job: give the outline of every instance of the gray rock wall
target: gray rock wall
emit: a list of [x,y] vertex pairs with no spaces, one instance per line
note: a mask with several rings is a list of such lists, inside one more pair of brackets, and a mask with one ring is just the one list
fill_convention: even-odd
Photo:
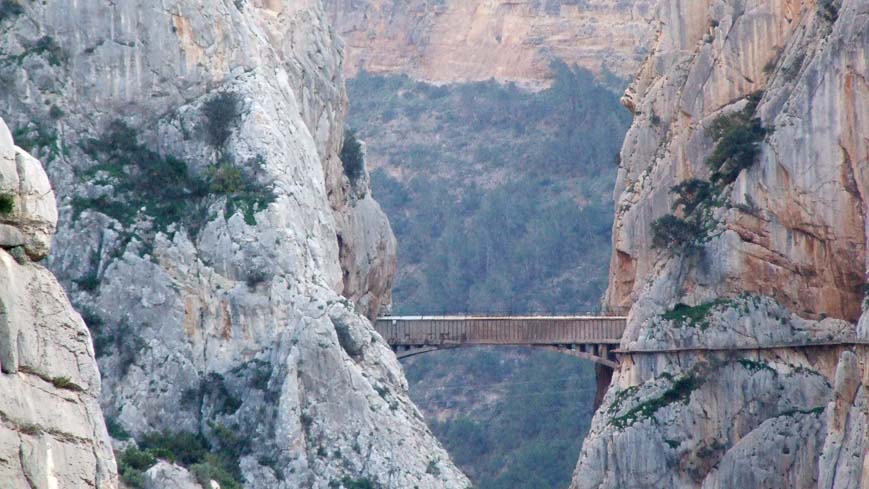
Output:
[[[869,177],[865,138],[869,116],[869,2],[858,0],[822,2],[708,0],[685,2],[663,0],[657,9],[658,31],[655,48],[622,101],[637,115],[624,143],[616,192],[617,206],[611,276],[605,304],[613,308],[632,306],[622,349],[688,349],[680,352],[626,355],[584,443],[572,488],[869,488],[866,387],[869,376],[867,347],[769,348],[781,345],[866,340],[867,200]],[[652,222],[668,213],[691,220],[684,207],[672,208],[678,197],[671,187],[692,178],[710,181],[714,175],[707,161],[718,143],[709,129],[722,115],[735,114],[749,106],[753,93],[758,103],[753,113],[767,130],[749,167],[714,185],[689,247],[654,246]]]
[[[387,220],[367,189],[367,180],[349,182],[339,158],[346,108],[340,46],[317,1],[176,1],[68,2],[59,0],[24,5],[24,13],[2,21],[10,35],[0,38],[0,63],[17,68],[3,71],[0,111],[11,116],[13,125],[33,139],[59,194],[60,221],[50,268],[58,274],[93,330],[103,384],[101,404],[106,415],[135,436],[161,430],[198,432],[214,441],[213,427],[223,426],[242,436],[247,447],[240,461],[247,488],[324,488],[343,479],[368,479],[388,487],[466,487],[467,479],[455,469],[406,395],[407,385],[396,359],[365,319],[388,307],[396,244]],[[204,107],[221,94],[233,94],[239,114],[228,119],[226,141],[214,141]],[[246,195],[232,175],[245,175],[266,198],[245,202]],[[157,171],[179,159],[188,170],[167,179]],[[106,143],[115,119],[133,130]],[[197,182],[207,182],[205,195],[196,192]],[[168,195],[164,189],[178,187],[180,195]]]
[[92,488],[107,489],[117,487],[115,461],[99,404],[100,380],[89,333],[78,313],[72,308],[62,287],[48,270],[31,260],[44,257],[48,252],[57,217],[53,191],[41,163],[14,145],[6,124],[0,118],[0,198],[12,200],[12,209],[0,211],[3,238],[0,244],[0,481],[5,488]]

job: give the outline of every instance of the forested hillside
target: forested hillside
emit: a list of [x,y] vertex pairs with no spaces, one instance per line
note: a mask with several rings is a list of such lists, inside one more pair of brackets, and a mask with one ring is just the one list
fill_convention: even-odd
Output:
[[[618,103],[617,91],[600,84],[588,71],[555,63],[552,88],[536,93],[494,81],[436,86],[400,76],[375,76],[364,72],[347,83],[350,102],[349,123],[366,144],[374,194],[389,217],[399,243],[399,262],[394,293],[395,313],[574,312],[596,310],[606,284],[613,210],[611,193],[617,167],[616,156],[631,116]],[[554,353],[500,348],[438,352],[404,361],[413,398],[426,414],[427,421],[461,467],[480,489],[541,489],[567,486],[592,412],[594,377],[592,364]]]
[[459,85],[434,86],[399,76],[382,77],[363,74],[349,82],[350,124],[367,143],[373,190],[387,213],[400,243],[399,268],[395,289],[396,312],[477,312],[584,311],[596,309],[606,281],[612,217],[611,191],[616,170],[616,154],[630,119],[614,92],[597,83],[589,72],[558,64],[552,88],[536,94],[492,81]]

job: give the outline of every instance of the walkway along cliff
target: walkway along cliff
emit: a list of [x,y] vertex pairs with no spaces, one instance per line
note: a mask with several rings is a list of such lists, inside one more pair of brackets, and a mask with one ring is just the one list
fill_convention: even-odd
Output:
[[[582,450],[571,488],[849,488],[869,487],[869,439],[867,435],[869,361],[869,314],[865,314],[869,173],[869,2],[862,0],[779,1],[663,0],[658,7],[654,48],[622,101],[636,116],[622,149],[617,186],[611,276],[605,304],[612,309],[632,305],[620,349],[647,353],[623,356]],[[811,349],[787,347],[809,343],[828,345]]]

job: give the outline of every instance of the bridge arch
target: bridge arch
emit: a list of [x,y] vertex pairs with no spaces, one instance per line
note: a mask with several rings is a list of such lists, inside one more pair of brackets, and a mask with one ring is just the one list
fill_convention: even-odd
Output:
[[569,355],[578,358],[591,361],[597,364],[613,369],[618,366],[618,361],[609,345],[575,345],[571,344],[559,345],[535,345],[513,344],[482,345],[477,344],[470,344],[466,345],[390,345],[398,360],[428,353],[450,349],[474,347],[479,346],[514,346],[535,348]]

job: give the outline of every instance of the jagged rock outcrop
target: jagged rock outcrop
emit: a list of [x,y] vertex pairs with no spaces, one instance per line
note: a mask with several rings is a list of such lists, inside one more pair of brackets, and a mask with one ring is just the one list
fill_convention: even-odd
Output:
[[[322,488],[366,480],[389,487],[465,487],[468,483],[433,437],[406,394],[407,385],[397,360],[364,318],[388,307],[396,245],[387,221],[368,191],[367,180],[350,181],[340,159],[346,107],[340,48],[318,0],[284,2],[175,0],[158,5],[142,0],[124,0],[109,5],[89,0],[70,5],[59,0],[27,5],[0,20],[5,34],[0,41],[0,62],[15,69],[1,69],[0,110],[9,115],[16,130],[45,159],[60,202],[60,222],[50,266],[67,287],[93,333],[103,383],[102,408],[113,425],[137,438],[159,431],[198,433],[235,464],[246,488]],[[142,477],[184,479],[184,473],[158,465]]]
[[554,58],[582,66],[597,73],[606,68],[624,79],[631,76],[646,56],[652,32],[648,20],[653,11],[654,1],[615,2],[608,0],[526,0],[512,1],[454,0],[440,1],[418,0],[325,0],[325,4],[334,25],[347,44],[346,72],[352,77],[361,70],[377,73],[404,73],[418,79],[440,83],[478,81],[493,78],[503,81],[513,81],[532,86],[539,86],[550,79],[549,65]]
[[865,197],[869,180],[863,136],[867,131],[867,94],[861,67],[866,58],[865,3],[844,2],[834,25],[817,13],[821,8],[814,2],[800,6],[789,3],[748,2],[743,6],[724,2],[692,2],[688,7],[663,2],[659,11],[663,23],[655,51],[627,92],[624,103],[638,115],[626,138],[616,191],[618,203],[608,304],[622,307],[638,299],[654,278],[671,272],[652,245],[651,221],[669,211],[675,197],[670,187],[690,178],[709,179],[711,173],[704,161],[714,148],[708,129],[720,115],[742,110],[749,94],[766,91],[755,111],[769,130],[756,165],[741,174],[727,191],[728,205],[714,207],[712,219],[720,223],[706,248],[714,259],[686,269],[685,290],[696,298],[746,291],[771,296],[798,313],[815,318],[822,314],[854,321],[859,317],[865,279],[862,265],[866,263]]
[[[869,165],[865,135],[869,133],[869,4],[864,0],[791,2],[709,0],[685,2],[663,0],[657,10],[658,32],[654,50],[622,101],[637,115],[624,143],[617,186],[611,277],[605,305],[613,310],[632,305],[622,349],[654,351],[624,356],[582,449],[572,488],[856,488],[869,486],[866,388],[869,375],[867,347],[846,344],[867,339],[864,293],[867,268],[867,200]],[[809,348],[788,347],[808,343],[847,343]]]
[[48,270],[32,261],[43,258],[50,250],[50,239],[57,221],[57,212],[52,188],[40,162],[15,146],[6,124],[0,119],[0,240],[0,388],[0,477],[3,487],[18,488],[92,488],[107,489],[117,487],[116,469],[109,439],[99,405],[100,379],[88,331],[80,317],[71,306],[62,287]]

